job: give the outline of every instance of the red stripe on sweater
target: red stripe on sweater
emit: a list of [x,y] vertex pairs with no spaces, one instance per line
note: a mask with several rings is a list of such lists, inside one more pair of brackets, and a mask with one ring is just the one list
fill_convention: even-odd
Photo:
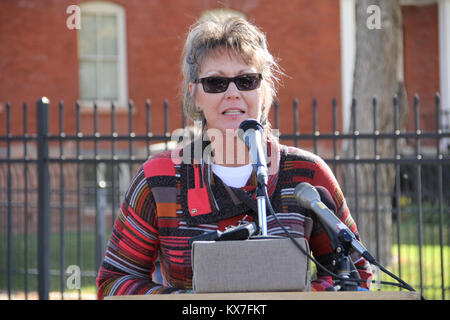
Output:
[[175,174],[175,169],[174,164],[171,158],[159,158],[155,159],[152,159],[143,164],[143,168],[145,175],[147,178],[157,176],[174,176]]

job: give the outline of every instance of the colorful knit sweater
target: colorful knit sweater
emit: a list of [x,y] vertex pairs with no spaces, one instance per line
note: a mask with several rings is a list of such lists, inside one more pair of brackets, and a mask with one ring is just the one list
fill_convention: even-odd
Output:
[[[197,164],[175,164],[172,159],[173,152],[167,151],[152,157],[142,165],[133,179],[114,225],[104,258],[98,274],[97,283],[99,299],[111,295],[153,294],[164,293],[181,293],[192,289],[191,253],[188,240],[203,233],[224,229],[244,218],[250,221],[257,221],[257,204],[253,194],[256,187],[256,178],[253,174],[244,188],[227,187],[218,177],[211,173],[211,190],[203,180],[204,166]],[[358,236],[357,228],[351,216],[337,181],[329,168],[321,158],[309,152],[293,147],[279,146],[279,150],[268,163],[279,163],[279,170],[269,176],[268,191],[272,205],[280,221],[294,237],[305,237],[315,258],[326,267],[331,268],[333,253],[329,237],[313,213],[298,206],[293,194],[296,185],[304,181],[316,186],[322,186],[330,192],[336,205],[336,215]],[[350,255],[362,279],[366,280],[362,287],[369,287],[372,275],[369,263],[355,252]],[[313,290],[323,290],[333,285],[331,277],[318,272],[317,280],[313,282]],[[284,235],[283,231],[270,214],[267,218],[268,234]],[[159,284],[152,280],[156,261],[159,257],[163,281]],[[210,198],[212,191],[215,201]]]

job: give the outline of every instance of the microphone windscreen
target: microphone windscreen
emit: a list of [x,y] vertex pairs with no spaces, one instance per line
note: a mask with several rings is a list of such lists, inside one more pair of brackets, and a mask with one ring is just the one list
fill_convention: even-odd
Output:
[[294,196],[300,206],[307,209],[311,209],[311,204],[313,201],[320,200],[320,196],[314,186],[306,182],[302,182],[297,185],[294,191]]
[[332,197],[330,193],[325,187],[321,186],[315,186],[315,187],[319,194],[322,202],[332,211],[336,214],[337,214],[337,207],[335,202]]
[[263,127],[262,126],[257,120],[250,118],[241,122],[240,126],[239,124],[239,129],[240,129],[244,132],[250,129],[252,129],[256,131],[263,131]]

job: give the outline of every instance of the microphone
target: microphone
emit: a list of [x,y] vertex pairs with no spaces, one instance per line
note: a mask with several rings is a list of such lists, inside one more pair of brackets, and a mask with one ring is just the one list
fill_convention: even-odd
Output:
[[249,150],[250,155],[250,159],[253,165],[255,171],[257,175],[258,182],[266,187],[268,180],[268,175],[266,159],[263,150],[262,142],[263,128],[261,124],[257,120],[253,119],[248,119],[241,122],[239,127],[238,134],[240,139],[245,143]]
[[371,263],[375,263],[375,260],[363,245],[359,242],[354,234],[322,201],[318,190],[319,189],[323,196],[324,201],[334,203],[330,194],[327,189],[319,186],[317,189],[309,183],[304,182],[298,184],[295,189],[294,195],[299,205],[314,212],[322,223],[326,225],[329,229],[339,237],[342,235],[348,237],[347,241],[351,244],[352,248],[358,252]]
[[229,226],[226,230],[222,232],[217,230],[196,236],[188,240],[189,246],[191,246],[196,241],[224,241],[239,240],[243,240],[247,239],[253,235],[257,232],[257,228],[256,223],[253,222],[241,224],[237,226]]

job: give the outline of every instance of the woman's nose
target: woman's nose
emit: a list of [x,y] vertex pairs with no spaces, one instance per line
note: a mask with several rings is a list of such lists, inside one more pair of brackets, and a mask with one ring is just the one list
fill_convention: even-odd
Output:
[[230,82],[228,87],[226,91],[225,92],[225,98],[230,99],[236,98],[240,98],[240,92],[236,86],[234,82]]

